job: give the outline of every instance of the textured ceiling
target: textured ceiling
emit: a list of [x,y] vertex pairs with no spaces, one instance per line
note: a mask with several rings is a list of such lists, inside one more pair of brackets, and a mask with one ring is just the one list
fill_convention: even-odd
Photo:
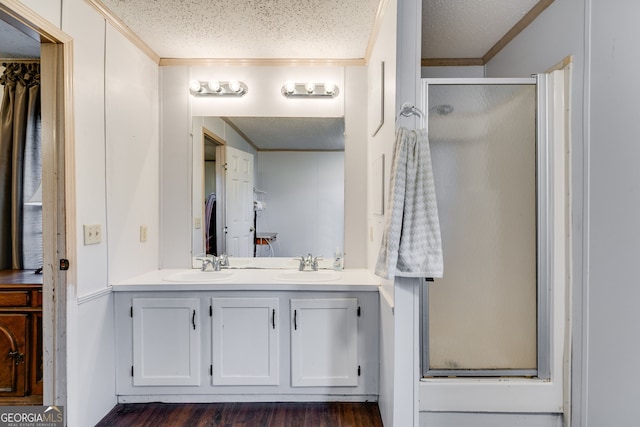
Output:
[[174,0],[101,0],[105,5],[162,58],[331,58],[340,59],[363,58],[374,23],[379,0],[182,0],[178,2]]
[[498,41],[521,19],[537,4],[538,0],[423,0],[422,7],[422,58],[482,58],[494,44]]
[[[381,0],[216,0],[102,0],[103,4],[162,58],[214,58],[343,59],[364,58]],[[422,58],[482,58],[497,41],[537,4],[538,0],[422,0]],[[40,56],[38,42],[0,21],[0,57],[29,58]]]

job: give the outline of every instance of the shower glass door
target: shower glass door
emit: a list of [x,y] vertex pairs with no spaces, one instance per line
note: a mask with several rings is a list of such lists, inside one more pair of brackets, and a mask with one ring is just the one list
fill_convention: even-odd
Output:
[[535,79],[478,79],[474,80],[428,79],[424,82],[425,115],[429,136],[444,255],[444,277],[429,283],[423,288],[423,376],[538,376],[538,306],[537,253],[538,219],[536,117],[537,93]]

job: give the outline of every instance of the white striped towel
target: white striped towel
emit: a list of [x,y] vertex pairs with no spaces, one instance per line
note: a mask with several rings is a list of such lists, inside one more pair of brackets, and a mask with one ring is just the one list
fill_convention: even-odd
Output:
[[391,169],[391,176],[389,206],[380,250],[374,274],[392,280],[395,276],[412,277],[443,277],[443,262],[440,229],[427,130],[410,130],[401,127],[397,130]]

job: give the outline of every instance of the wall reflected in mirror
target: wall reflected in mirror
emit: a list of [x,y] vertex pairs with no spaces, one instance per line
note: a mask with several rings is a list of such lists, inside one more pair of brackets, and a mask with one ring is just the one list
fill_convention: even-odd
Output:
[[[229,231],[237,216],[244,216],[249,209],[253,222],[246,231],[252,233],[248,240],[250,256],[264,257],[268,256],[293,257],[310,253],[330,259],[336,249],[344,249],[344,118],[208,117],[193,117],[193,255],[198,256],[208,249],[211,254],[227,253],[232,256],[246,256],[236,252],[238,241],[243,242],[244,236],[229,238]],[[236,190],[225,182],[228,166],[225,151],[232,149],[240,150],[252,158],[253,192],[250,206],[245,206],[232,195]],[[216,207],[207,209],[206,202],[211,199],[213,193]]]

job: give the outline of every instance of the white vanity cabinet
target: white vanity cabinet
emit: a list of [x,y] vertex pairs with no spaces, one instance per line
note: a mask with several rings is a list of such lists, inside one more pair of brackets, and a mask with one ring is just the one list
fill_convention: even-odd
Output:
[[334,386],[357,386],[360,368],[358,362],[358,298],[306,298],[304,299],[291,299],[291,314],[293,326],[291,333],[291,382],[293,387]]
[[201,302],[196,298],[133,298],[131,302],[131,313],[133,334],[132,351],[133,358],[132,373],[134,386],[196,386],[200,384],[200,372],[199,367],[200,353],[199,311]]
[[263,283],[251,284],[177,284],[160,282],[153,275],[148,283],[114,284],[114,306],[116,333],[116,392],[120,403],[160,401],[165,402],[322,401],[371,401],[377,399],[379,360],[379,305],[377,288],[366,281],[364,285]]
[[214,297],[210,301],[212,361],[211,367],[212,385],[277,385],[279,381],[279,331],[278,318],[279,314],[279,298],[258,298],[236,297],[232,298]]

